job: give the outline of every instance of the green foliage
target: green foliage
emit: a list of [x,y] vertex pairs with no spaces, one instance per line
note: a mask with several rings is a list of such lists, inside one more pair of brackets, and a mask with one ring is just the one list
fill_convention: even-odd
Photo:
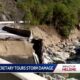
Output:
[[62,35],[66,37],[68,37],[68,36],[70,33],[72,29],[74,29],[75,24],[77,24],[80,20],[79,18],[80,14],[80,0],[18,0],[17,3],[17,7],[23,10],[24,14],[25,12],[23,19],[24,21],[28,20],[26,21],[30,21],[30,24],[38,25],[39,24],[46,24],[44,23],[54,25],[54,29],[55,27],[57,31]]
[[3,12],[4,10],[4,9],[1,3],[0,4],[0,12]]
[[23,19],[24,23],[26,21],[32,21],[32,15],[30,11],[27,11],[27,15],[25,11],[25,13]]
[[71,27],[67,26],[62,26],[64,27],[60,30],[60,34],[66,38],[69,36],[70,32],[69,28]]
[[54,6],[53,11],[53,22],[55,27],[60,34],[66,37],[68,36],[71,31],[74,27],[74,26],[77,22],[77,20],[75,15],[72,11],[71,13],[71,9],[70,11],[69,9],[65,4],[61,3],[58,3]]

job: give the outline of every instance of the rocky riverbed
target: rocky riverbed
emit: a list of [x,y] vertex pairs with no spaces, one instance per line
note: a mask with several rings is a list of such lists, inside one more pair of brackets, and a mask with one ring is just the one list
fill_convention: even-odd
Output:
[[[76,36],[73,37],[74,33],[70,38],[71,39],[60,39],[60,37],[56,36],[54,35],[56,34],[50,35],[48,35],[50,34],[40,28],[36,27],[32,28],[31,30],[33,34],[33,36],[36,40],[36,38],[42,39],[42,46],[43,44],[42,49],[42,54],[43,52],[42,59],[43,63],[80,63],[80,56],[79,58],[80,52],[80,39],[78,34],[78,36],[74,37]],[[79,34],[79,32],[77,33]]]
[[[51,63],[80,63],[79,60],[80,62],[80,56],[79,58],[80,52],[80,44],[79,40],[74,40],[76,41],[72,41],[71,43],[66,41],[62,42],[60,42],[52,47],[49,47],[45,48],[44,52],[45,51],[44,53],[43,51],[43,57],[45,58],[46,55],[47,59],[50,59],[46,61],[49,61]],[[56,49],[55,50],[55,48],[56,48]],[[44,60],[44,61],[45,61],[46,60]]]

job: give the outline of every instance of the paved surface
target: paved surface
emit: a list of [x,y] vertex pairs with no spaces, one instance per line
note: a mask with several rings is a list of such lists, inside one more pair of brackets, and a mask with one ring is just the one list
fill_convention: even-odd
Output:
[[33,51],[32,44],[31,44],[26,41],[26,44],[24,38],[20,36],[15,35],[2,30],[2,27],[4,27],[4,24],[0,24],[0,57],[1,57],[7,60],[12,62],[13,63],[34,63],[33,55]]

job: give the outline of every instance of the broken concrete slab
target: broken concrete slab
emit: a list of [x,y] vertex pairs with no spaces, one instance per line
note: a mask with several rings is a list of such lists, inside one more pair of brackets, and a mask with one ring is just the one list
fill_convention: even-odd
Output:
[[[34,63],[34,59],[33,59],[33,48],[32,48],[32,44],[31,43],[26,42],[26,45],[25,42],[21,40],[0,40],[0,57],[8,60],[8,61],[12,61],[13,63]],[[27,46],[26,46],[27,45]]]

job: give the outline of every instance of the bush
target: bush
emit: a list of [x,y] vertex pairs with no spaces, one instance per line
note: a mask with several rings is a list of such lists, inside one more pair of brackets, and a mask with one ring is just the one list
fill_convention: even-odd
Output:
[[76,22],[76,18],[74,13],[69,10],[69,9],[65,4],[61,3],[58,3],[54,6],[53,11],[53,22],[56,29],[62,36],[63,33],[63,36],[67,37],[71,31],[73,29]]
[[[32,13],[30,11],[28,11],[26,12],[25,13],[23,18],[24,24],[27,20],[27,22],[31,22],[32,20]],[[26,13],[27,13],[27,14],[26,15]]]
[[61,28],[59,32],[59,33],[66,38],[69,36],[71,30],[69,30],[69,26],[63,26],[62,30]]

